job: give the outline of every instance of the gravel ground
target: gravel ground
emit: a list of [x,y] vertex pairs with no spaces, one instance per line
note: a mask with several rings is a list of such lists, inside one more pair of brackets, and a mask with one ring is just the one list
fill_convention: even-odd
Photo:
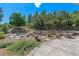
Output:
[[76,39],[69,39],[65,38],[61,39],[57,39],[46,42],[42,44],[38,47],[36,48],[27,55],[30,56],[79,56],[79,36],[78,36],[76,37],[74,38]]

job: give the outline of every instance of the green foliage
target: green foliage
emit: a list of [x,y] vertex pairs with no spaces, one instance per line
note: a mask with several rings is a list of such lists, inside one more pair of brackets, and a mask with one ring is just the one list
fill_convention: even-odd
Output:
[[10,19],[10,22],[8,22],[12,25],[16,26],[17,27],[24,26],[26,23],[26,17],[21,15],[20,13],[12,13],[12,14],[9,19]]
[[[35,12],[34,17],[33,15],[32,25],[33,23],[33,28],[38,29],[40,30],[45,28],[44,23],[45,25],[43,17],[45,15],[39,15],[38,12]],[[42,14],[43,14],[43,13],[42,12]]]
[[26,17],[19,13],[12,13],[12,14],[9,19],[10,19],[9,24],[14,25],[12,26],[17,27],[19,32],[20,32],[20,27],[27,25],[26,24]]
[[[60,11],[49,12],[49,13],[46,13],[46,11],[43,11],[39,14],[38,12],[35,12],[35,14],[31,17],[30,16],[28,17],[30,19],[32,20],[29,22],[30,25],[32,25],[32,28],[34,28],[34,29],[38,29],[38,30],[73,30],[74,29],[74,30],[79,30],[79,11],[74,11],[73,13],[70,14],[70,13],[67,12],[63,10]],[[30,18],[29,17],[30,17]]]
[[[51,12],[47,14],[46,11],[42,11],[41,15],[40,13],[39,15],[38,12],[34,12],[36,13],[31,17],[31,21],[34,29],[44,30],[55,29],[59,30],[62,29],[66,29],[64,28],[70,29],[70,26],[72,26],[70,14],[65,11],[56,11],[52,13]],[[68,22],[69,20],[69,24]],[[31,23],[30,22],[30,24],[31,24]],[[68,28],[68,26],[69,26],[69,27]]]
[[0,30],[0,39],[4,39],[5,37],[5,36],[4,32],[1,32]]
[[26,22],[26,28],[29,28],[27,29],[32,28],[32,21],[31,23],[32,19],[32,15],[30,13],[29,15]]
[[[9,23],[11,28],[14,27],[18,27],[19,32],[20,32],[19,27],[27,25],[26,26],[26,28],[29,28],[41,30],[79,30],[79,11],[74,11],[73,13],[69,13],[63,10],[59,10],[61,11],[56,11],[47,13],[46,11],[42,11],[41,13],[35,12],[35,14],[31,15],[33,14],[29,14],[28,18],[27,16],[27,20],[26,22],[26,17],[19,13],[16,12],[11,14],[13,15],[10,16],[10,20]],[[3,27],[3,31],[7,32],[4,30],[7,29],[7,26],[1,26]]]
[[4,32],[6,35],[7,31],[8,33],[9,27],[7,23],[6,23],[2,24],[2,25],[0,30]]
[[73,25],[72,25],[74,29],[75,30],[79,30],[79,11],[74,11],[71,15],[73,23]]
[[8,47],[7,48],[8,51],[11,51],[19,55],[24,55],[24,52],[28,52],[39,45],[38,44],[37,42],[33,40],[29,40],[25,41],[26,40],[22,40],[20,41],[14,42],[14,44],[13,44]]
[[0,45],[0,49],[3,48],[5,48],[11,45],[13,43],[7,43],[9,42],[5,43],[1,43]]
[[32,15],[30,13],[27,20],[29,24],[29,21],[30,23],[32,19]]
[[3,10],[4,9],[0,8],[0,21],[1,23],[4,13],[3,15]]

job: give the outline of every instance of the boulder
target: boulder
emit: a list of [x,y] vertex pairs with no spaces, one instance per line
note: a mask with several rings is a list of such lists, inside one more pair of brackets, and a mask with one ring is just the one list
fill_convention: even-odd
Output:
[[46,38],[43,36],[35,36],[35,40],[39,42],[44,42]]
[[63,36],[66,38],[73,39],[74,39],[72,33],[65,33]]

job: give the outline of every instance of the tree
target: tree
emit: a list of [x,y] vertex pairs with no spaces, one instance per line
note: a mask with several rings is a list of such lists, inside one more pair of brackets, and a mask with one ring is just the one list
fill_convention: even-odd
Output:
[[31,28],[32,26],[32,16],[33,15],[29,14],[27,19],[26,26],[27,28]]
[[63,10],[64,11],[57,11],[53,12],[53,17],[54,21],[53,19],[53,25],[57,28],[55,29],[60,30],[64,28],[65,26],[64,27],[65,24],[67,19],[69,19],[69,13],[67,13],[67,12]]
[[73,22],[72,19],[64,19],[62,22],[63,26],[63,29],[66,30],[72,30],[73,29],[72,24],[73,26]]
[[27,20],[29,22],[31,22],[32,18],[32,15],[30,13]]
[[74,29],[74,30],[78,30],[79,28],[79,11],[75,11],[71,14],[72,22],[73,20],[73,25],[72,25]]
[[51,12],[46,15],[45,25],[47,30],[48,30],[51,29],[49,30],[53,29],[53,18],[54,20],[53,15]]
[[45,28],[45,17],[46,13],[45,15],[43,14],[38,14],[38,12],[34,12],[36,13],[33,15],[33,21],[32,19],[33,27],[34,28],[40,30],[44,30]]
[[20,14],[22,13],[12,13],[12,14],[9,19],[10,19],[10,22],[9,23],[14,26],[18,28],[19,32],[20,32],[20,28],[19,27],[25,26],[26,24],[26,17],[22,15]]
[[3,15],[3,10],[4,9],[0,8],[0,21],[1,23],[4,13]]
[[9,28],[8,23],[4,23],[4,25],[3,23],[0,30],[6,34],[7,33]]
[[38,13],[37,10],[33,16],[32,25],[33,23],[33,28],[38,29],[40,29],[40,26],[39,15]]
[[47,25],[48,23],[48,19],[46,11],[45,10],[41,12],[40,16],[40,20],[42,24],[42,28],[43,30],[47,30],[48,29]]
[[74,28],[76,30],[78,30],[79,28],[79,11],[75,11],[72,13],[68,13],[67,11],[61,10],[62,11],[57,11],[46,13],[46,11],[42,11],[39,15],[38,12],[34,12],[36,13],[32,16],[30,15],[28,16],[28,20],[32,20],[31,21],[31,23],[29,21],[30,25],[32,23],[32,25],[34,29],[47,30],[72,30]]

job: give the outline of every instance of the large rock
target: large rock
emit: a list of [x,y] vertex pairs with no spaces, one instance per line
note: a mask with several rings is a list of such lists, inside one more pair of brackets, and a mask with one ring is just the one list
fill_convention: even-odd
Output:
[[63,35],[65,38],[74,39],[72,33],[64,33]]
[[65,38],[62,40],[57,39],[53,40],[43,43],[38,47],[31,51],[32,52],[27,55],[30,56],[79,56],[79,35],[78,38],[77,38],[73,40],[74,39],[70,40],[67,38]]
[[42,30],[37,30],[33,32],[35,33],[33,34],[38,35],[42,35],[42,36],[46,35],[46,32]]
[[9,33],[13,33],[20,34],[25,34],[26,32],[25,28],[23,27],[19,27],[19,29],[16,27],[14,28],[10,30],[9,29]]
[[36,41],[40,42],[44,42],[45,41],[45,37],[43,36],[35,36]]

